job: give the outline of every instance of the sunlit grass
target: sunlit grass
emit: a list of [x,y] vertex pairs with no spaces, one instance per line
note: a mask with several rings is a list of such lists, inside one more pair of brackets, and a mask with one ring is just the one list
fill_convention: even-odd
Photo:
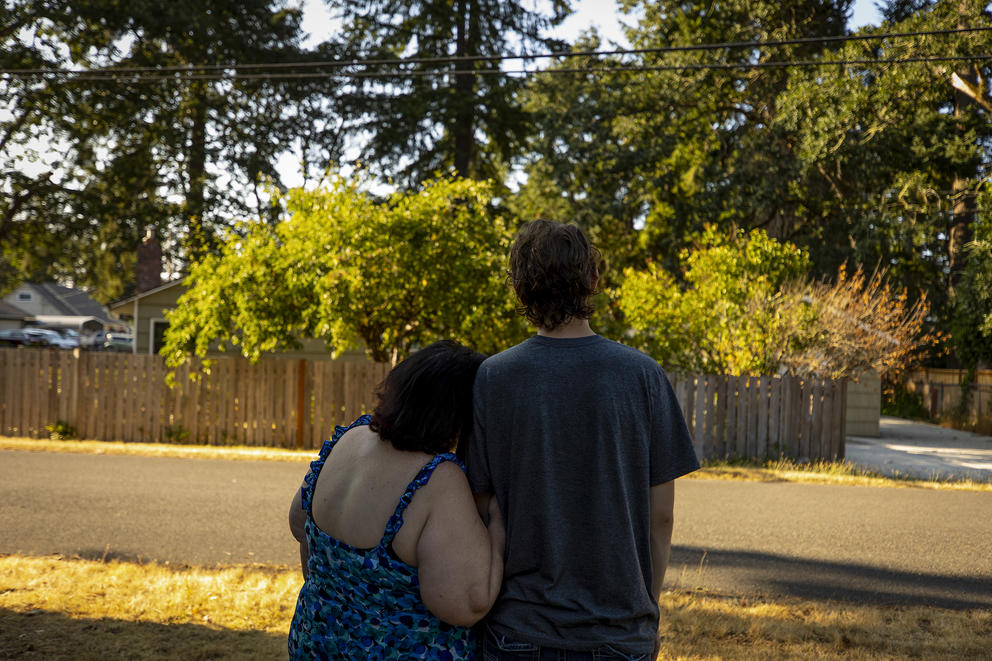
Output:
[[11,437],[0,437],[0,449],[95,454],[133,455],[190,458],[204,458],[253,460],[312,461],[318,450],[300,450],[247,446],[208,446],[159,443],[119,442],[88,440],[57,440]]
[[968,479],[922,479],[899,475],[889,476],[856,465],[846,461],[829,462],[821,461],[802,463],[787,459],[765,461],[751,460],[709,460],[703,463],[703,467],[691,476],[697,479],[740,480],[771,482],[798,482],[860,486],[893,487],[913,487],[946,490],[992,491],[992,482],[985,482]]
[[720,596],[688,591],[668,592],[661,601],[662,659],[706,659],[833,659],[856,660],[879,659],[987,659],[992,645],[992,613],[983,610],[957,611],[925,607],[855,605],[837,602],[817,602],[794,599]]
[[[0,658],[49,659],[284,659],[289,624],[302,578],[297,568],[257,566],[207,568],[93,561],[59,557],[0,556]],[[978,610],[958,611],[923,607],[872,606],[766,597],[730,597],[693,590],[666,591],[661,600],[662,659],[761,659],[778,660],[808,658],[866,660],[873,659],[984,659],[992,645],[992,612]]]

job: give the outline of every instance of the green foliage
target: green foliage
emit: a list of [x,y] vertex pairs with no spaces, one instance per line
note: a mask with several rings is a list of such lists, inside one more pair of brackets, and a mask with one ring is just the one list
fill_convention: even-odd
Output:
[[673,277],[654,263],[644,270],[627,269],[620,295],[620,306],[635,334],[632,341],[672,370],[732,374],[775,374],[792,340],[784,336],[785,329],[804,324],[787,318],[786,313],[802,317],[807,312],[801,307],[787,311],[777,306],[777,294],[787,282],[803,277],[809,265],[809,254],[794,246],[774,240],[761,230],[727,236],[710,226],[702,236],[696,250],[683,252],[685,290],[680,288]]
[[[642,270],[648,260],[674,275],[679,272],[678,256],[706,223],[725,230],[760,228],[809,252],[813,277],[833,277],[843,264],[866,271],[885,269],[894,286],[914,298],[925,294],[936,330],[949,330],[948,292],[961,272],[961,287],[975,282],[961,271],[961,240],[952,241],[950,228],[971,223],[966,202],[981,190],[992,138],[989,61],[964,63],[901,63],[755,69],[698,69],[591,75],[581,73],[535,76],[525,93],[536,120],[527,163],[529,179],[511,205],[524,216],[540,215],[577,222],[598,238],[608,264]],[[627,0],[621,4],[632,20],[629,36],[634,47],[686,46],[711,43],[807,38],[805,42],[782,46],[665,53],[663,60],[650,53],[624,57],[626,65],[741,63],[799,60],[861,60],[979,54],[992,50],[990,32],[823,44],[809,38],[843,34],[850,1],[646,2]],[[908,32],[992,25],[987,2],[948,0],[937,2],[888,2],[887,17],[897,22],[863,31]],[[967,103],[952,85],[952,73],[974,78],[977,101]],[[975,222],[989,213],[991,197],[977,195]],[[615,58],[591,58],[588,67],[617,65]],[[966,357],[972,344],[962,336],[954,344]],[[584,51],[599,44],[592,38],[576,46]],[[608,288],[621,283],[607,271]],[[573,59],[561,68],[582,67]]]
[[54,423],[48,424],[44,427],[49,434],[50,440],[71,440],[76,438],[76,431],[67,421],[59,420]]
[[929,412],[924,404],[921,393],[909,391],[903,384],[897,383],[891,386],[883,388],[882,397],[881,413],[884,415],[916,420],[930,420]]
[[503,349],[525,335],[524,325],[516,314],[504,276],[510,236],[502,220],[491,211],[492,185],[464,180],[433,180],[411,193],[398,192],[379,202],[352,184],[336,178],[328,187],[316,191],[292,190],[286,198],[290,218],[273,226],[261,222],[243,227],[243,235],[230,235],[217,256],[210,256],[193,266],[177,309],[170,313],[164,353],[170,365],[179,365],[192,353],[203,357],[215,343],[221,349],[232,344],[253,361],[265,352],[300,346],[300,338],[324,338],[331,352],[363,347],[374,360],[385,362],[400,360],[412,350],[441,338],[455,339],[488,353]]
[[954,292],[951,334],[955,340],[956,354],[960,361],[967,367],[973,369],[981,362],[987,365],[992,364],[992,243],[983,240],[971,244],[969,251],[969,259],[962,278]]
[[164,436],[167,442],[177,444],[184,444],[189,442],[190,436],[190,432],[180,424],[166,425],[164,429]]
[[[546,35],[571,12],[567,0],[538,3],[498,0],[324,0],[343,23],[341,47],[356,59],[410,59],[403,69],[414,73],[410,76],[360,79],[348,95],[347,132],[365,149],[359,160],[381,174],[412,188],[438,171],[482,180],[503,174],[506,165],[520,150],[530,128],[527,115],[521,108],[517,95],[525,78],[475,73],[498,65],[482,58],[495,58],[512,53],[563,50],[564,43]],[[439,62],[454,56],[466,59]]]
[[[8,279],[58,279],[94,291],[101,302],[123,297],[133,285],[135,252],[149,225],[155,226],[173,271],[180,271],[189,254],[208,250],[215,237],[237,217],[273,217],[274,210],[263,190],[270,180],[278,185],[277,157],[299,139],[309,168],[323,169],[340,155],[341,137],[326,127],[335,123],[333,95],[322,81],[191,80],[180,77],[167,80],[114,79],[70,81],[60,77],[30,78],[5,77],[0,80],[0,258],[9,268],[0,270]],[[5,4],[11,13],[0,13],[0,64],[5,68],[183,67],[214,64],[301,61],[312,58],[330,59],[328,53],[308,54],[300,48],[302,10],[282,0],[211,0],[174,2],[83,0],[55,3],[42,0],[17,0]]]

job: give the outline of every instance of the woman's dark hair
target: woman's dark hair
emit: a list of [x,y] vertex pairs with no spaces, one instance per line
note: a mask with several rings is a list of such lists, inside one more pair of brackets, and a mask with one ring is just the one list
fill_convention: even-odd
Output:
[[378,401],[371,418],[370,427],[382,440],[390,442],[396,449],[437,454],[453,450],[463,432],[469,432],[472,424],[472,392],[475,375],[485,356],[450,340],[441,340],[416,352],[393,368],[376,390]]
[[589,299],[594,294],[598,275],[599,252],[589,241],[581,229],[574,225],[544,220],[536,220],[523,224],[510,251],[510,278],[516,294],[522,306],[521,311],[530,322],[543,329],[553,330],[570,319],[588,319],[595,310]]

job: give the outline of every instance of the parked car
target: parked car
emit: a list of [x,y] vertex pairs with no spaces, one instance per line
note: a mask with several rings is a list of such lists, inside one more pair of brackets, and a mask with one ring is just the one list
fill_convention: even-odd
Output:
[[71,349],[77,347],[78,343],[65,337],[56,330],[44,328],[24,328],[24,333],[37,339],[42,346],[47,346],[57,348]]
[[80,347],[80,340],[79,335],[75,330],[69,329],[64,329],[60,331],[63,342],[63,348],[72,349]]
[[92,350],[102,350],[106,335],[106,331],[97,331],[80,336],[79,341],[81,348]]
[[23,329],[4,329],[0,331],[0,346],[12,347],[33,346],[43,346],[42,341],[39,337],[29,334]]
[[118,332],[107,332],[105,336],[104,347],[105,350],[121,352],[131,352],[133,348],[133,337],[131,334]]
[[128,352],[132,351],[133,343],[133,336],[128,333],[116,331],[100,330],[80,338],[80,346],[87,349],[98,351],[109,351]]

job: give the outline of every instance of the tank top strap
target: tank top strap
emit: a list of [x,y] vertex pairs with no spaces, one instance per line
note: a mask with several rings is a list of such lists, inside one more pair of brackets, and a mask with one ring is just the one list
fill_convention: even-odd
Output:
[[340,425],[335,426],[334,432],[331,438],[323,443],[317,459],[310,463],[310,469],[304,479],[304,483],[301,489],[301,501],[302,507],[307,514],[311,514],[313,491],[321,470],[331,451],[344,433],[357,426],[368,425],[371,419],[371,415],[365,414],[360,416],[348,426]]
[[412,500],[414,495],[418,489],[427,484],[434,470],[442,463],[446,461],[452,461],[463,471],[465,471],[465,464],[453,453],[443,453],[437,455],[424,465],[407,487],[387,525],[380,546],[386,547],[390,544],[403,523],[403,513]]

